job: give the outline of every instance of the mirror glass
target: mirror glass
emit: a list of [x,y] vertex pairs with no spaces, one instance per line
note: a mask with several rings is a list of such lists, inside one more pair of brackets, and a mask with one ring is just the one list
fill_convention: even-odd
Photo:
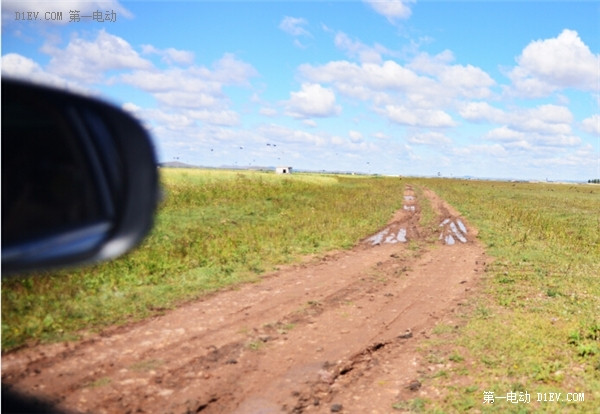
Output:
[[100,193],[84,147],[84,143],[68,118],[67,111],[57,103],[46,100],[43,95],[30,96],[26,93],[19,96],[4,96],[11,91],[3,91],[2,110],[2,240],[3,248],[28,242],[106,219]]

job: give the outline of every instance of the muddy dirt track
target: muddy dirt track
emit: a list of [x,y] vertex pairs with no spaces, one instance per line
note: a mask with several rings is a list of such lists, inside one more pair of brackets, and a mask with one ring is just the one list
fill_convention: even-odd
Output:
[[435,234],[419,226],[420,206],[412,188],[407,185],[404,194],[404,208],[398,211],[385,229],[367,237],[352,250],[332,253],[281,269],[264,277],[261,282],[218,293],[146,321],[111,330],[79,342],[31,347],[4,355],[2,359],[2,382],[13,389],[45,398],[67,412],[116,413],[390,413],[395,402],[419,396],[436,397],[419,381],[425,364],[416,348],[439,320],[452,320],[454,313],[476,286],[486,260],[484,251],[475,238],[476,230],[450,206],[429,190],[423,191],[435,210],[440,226]]

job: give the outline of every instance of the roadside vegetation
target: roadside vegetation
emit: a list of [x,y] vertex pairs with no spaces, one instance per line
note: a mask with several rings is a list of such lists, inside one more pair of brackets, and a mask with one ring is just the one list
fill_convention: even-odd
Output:
[[[437,368],[427,376],[429,384],[443,391],[444,399],[426,402],[425,410],[431,412],[460,412],[472,409],[483,412],[600,412],[600,188],[592,185],[513,183],[447,180],[426,180],[419,183],[429,187],[461,212],[479,231],[479,236],[493,260],[488,263],[480,295],[461,313],[464,320],[456,325],[441,323],[423,350],[426,359]],[[513,391],[517,397],[530,398],[529,405],[523,401],[515,403],[505,398]],[[584,401],[567,401],[567,393],[584,393]],[[484,404],[484,391],[493,392],[496,398],[494,404]],[[550,393],[561,393],[560,402],[550,402]],[[569,399],[581,398],[570,394]]]
[[295,262],[304,256],[352,246],[360,239],[384,225],[396,210],[402,207],[404,181],[398,178],[362,177],[309,174],[278,175],[260,172],[184,169],[161,169],[161,178],[166,197],[158,212],[153,231],[141,246],[133,252],[115,261],[81,269],[73,269],[2,281],[2,350],[6,351],[30,341],[57,341],[77,338],[83,329],[94,331],[112,324],[120,324],[150,316],[220,288],[258,279],[261,274],[275,269],[277,265]]

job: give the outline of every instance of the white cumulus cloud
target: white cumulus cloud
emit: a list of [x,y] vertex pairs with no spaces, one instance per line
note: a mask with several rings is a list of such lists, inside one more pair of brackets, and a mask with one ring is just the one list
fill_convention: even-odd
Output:
[[2,56],[1,60],[2,76],[6,76],[12,78],[24,80],[38,84],[61,88],[88,95],[92,95],[95,93],[84,86],[74,83],[54,74],[49,73],[41,66],[36,62],[31,59],[15,53],[10,53]]
[[590,117],[583,120],[581,124],[581,128],[586,132],[590,133],[591,134],[600,136],[600,116],[599,114],[595,114]]
[[519,131],[507,126],[494,129],[486,134],[484,138],[490,140],[504,143],[505,147],[509,148],[513,148],[517,147],[531,150],[542,147],[574,147],[581,144],[581,138],[569,133],[551,133]]
[[438,109],[426,109],[410,108],[405,106],[391,105],[387,105],[384,112],[388,119],[398,124],[410,126],[425,127],[432,127],[436,128],[443,127],[451,127],[456,125],[451,116],[442,110]]
[[15,53],[10,53],[2,56],[2,75],[21,78],[28,78],[45,77],[50,80],[51,79],[49,75],[45,73],[41,66],[36,62],[31,59]]
[[223,86],[234,85],[247,85],[252,77],[256,76],[257,72],[250,64],[237,59],[234,55],[226,53],[222,58],[213,63],[212,69],[203,66],[171,67],[160,71],[153,68],[138,70],[122,74],[116,79],[120,82],[134,86],[152,94],[160,104],[173,108],[204,109],[215,111],[215,123],[224,124],[223,119],[233,119],[229,115],[224,117],[221,111],[227,108],[229,102],[223,90]]
[[301,18],[297,18],[289,16],[285,16],[279,24],[279,28],[283,31],[293,36],[305,36],[312,37],[311,33],[304,28],[308,23],[305,19]]
[[412,13],[410,8],[408,5],[415,2],[415,0],[365,0],[365,2],[371,6],[376,12],[382,15],[388,19],[392,23],[399,19],[406,19],[410,17]]
[[421,133],[417,133],[409,136],[407,141],[411,144],[418,145],[426,145],[439,147],[442,146],[447,146],[452,143],[451,139],[444,134],[439,132],[425,132]]
[[573,122],[573,116],[570,110],[564,106],[549,104],[541,105],[533,108],[521,109],[516,109],[511,111],[507,111],[496,108],[485,102],[469,102],[462,105],[459,110],[459,113],[464,119],[475,122],[486,122],[500,124],[510,127],[511,130],[525,132],[533,132],[543,134],[568,135],[572,132],[571,126]]
[[341,112],[340,106],[336,105],[336,100],[334,92],[331,89],[322,87],[320,84],[310,83],[303,83],[300,91],[290,93],[290,99],[286,102],[287,112],[291,117],[300,118],[327,117],[336,115]]
[[513,81],[512,92],[525,97],[543,97],[557,90],[572,88],[587,91],[597,91],[600,74],[599,67],[600,55],[594,55],[574,30],[565,29],[555,38],[533,41],[525,48],[517,59],[518,66],[509,72],[509,78]]
[[363,135],[361,132],[353,130],[350,130],[348,135],[349,135],[351,141],[355,143],[358,143],[363,141]]
[[491,88],[495,85],[495,81],[483,70],[474,66],[452,65],[448,63],[452,58],[451,53],[441,57],[427,57],[421,56],[415,64],[403,65],[393,60],[387,60],[383,62],[364,62],[360,64],[348,61],[333,61],[317,66],[306,64],[300,65],[298,72],[304,78],[312,82],[331,84],[335,90],[348,97],[365,101],[372,101],[376,108],[401,102],[414,108],[434,109],[450,105],[459,98],[476,99],[488,98],[492,96]]
[[133,49],[129,43],[120,37],[107,33],[104,29],[99,31],[95,39],[90,40],[75,36],[70,40],[68,45],[63,49],[48,45],[42,50],[52,56],[46,70],[51,73],[67,79],[74,80],[84,83],[97,83],[102,81],[106,72],[110,70],[121,69],[149,69],[153,66],[151,62],[143,58]]
[[382,59],[382,54],[388,54],[391,52],[386,48],[378,43],[373,46],[368,46],[358,40],[351,39],[346,33],[339,32],[335,35],[334,42],[335,46],[341,50],[345,51],[350,57],[359,59],[359,61],[364,62],[381,63]]
[[505,119],[505,112],[498,108],[494,107],[486,102],[468,102],[462,104],[459,113],[464,119],[475,122],[484,122],[482,121],[497,123],[502,123]]
[[155,54],[161,56],[163,61],[169,64],[178,64],[189,65],[193,63],[194,59],[194,53],[189,51],[174,49],[176,48],[169,48],[162,50],[158,49],[151,45],[142,45],[142,54]]

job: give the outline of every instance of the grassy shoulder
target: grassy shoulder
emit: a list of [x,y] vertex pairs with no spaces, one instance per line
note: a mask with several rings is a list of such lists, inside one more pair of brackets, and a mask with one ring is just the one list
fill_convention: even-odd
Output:
[[81,269],[40,274],[2,281],[2,351],[17,347],[28,341],[54,341],[75,338],[84,330],[95,330],[113,324],[121,324],[156,314],[211,291],[258,278],[260,274],[274,269],[276,265],[298,261],[302,256],[353,246],[361,237],[383,226],[396,210],[401,208],[404,181],[398,178],[340,176],[297,174],[287,176],[258,172],[162,169],[161,176],[166,198],[157,215],[154,229],[142,245],[133,252],[115,261]]
[[[430,412],[455,412],[472,410],[478,412],[600,412],[600,188],[596,186],[484,182],[448,180],[427,180],[422,182],[455,207],[479,228],[479,237],[495,260],[489,264],[482,283],[482,293],[463,312],[463,323],[457,326],[440,324],[422,351],[434,369],[426,376],[431,385],[441,390],[444,398],[425,402],[424,410]],[[484,404],[484,392],[494,392],[496,402]],[[561,394],[558,402],[549,400]]]

